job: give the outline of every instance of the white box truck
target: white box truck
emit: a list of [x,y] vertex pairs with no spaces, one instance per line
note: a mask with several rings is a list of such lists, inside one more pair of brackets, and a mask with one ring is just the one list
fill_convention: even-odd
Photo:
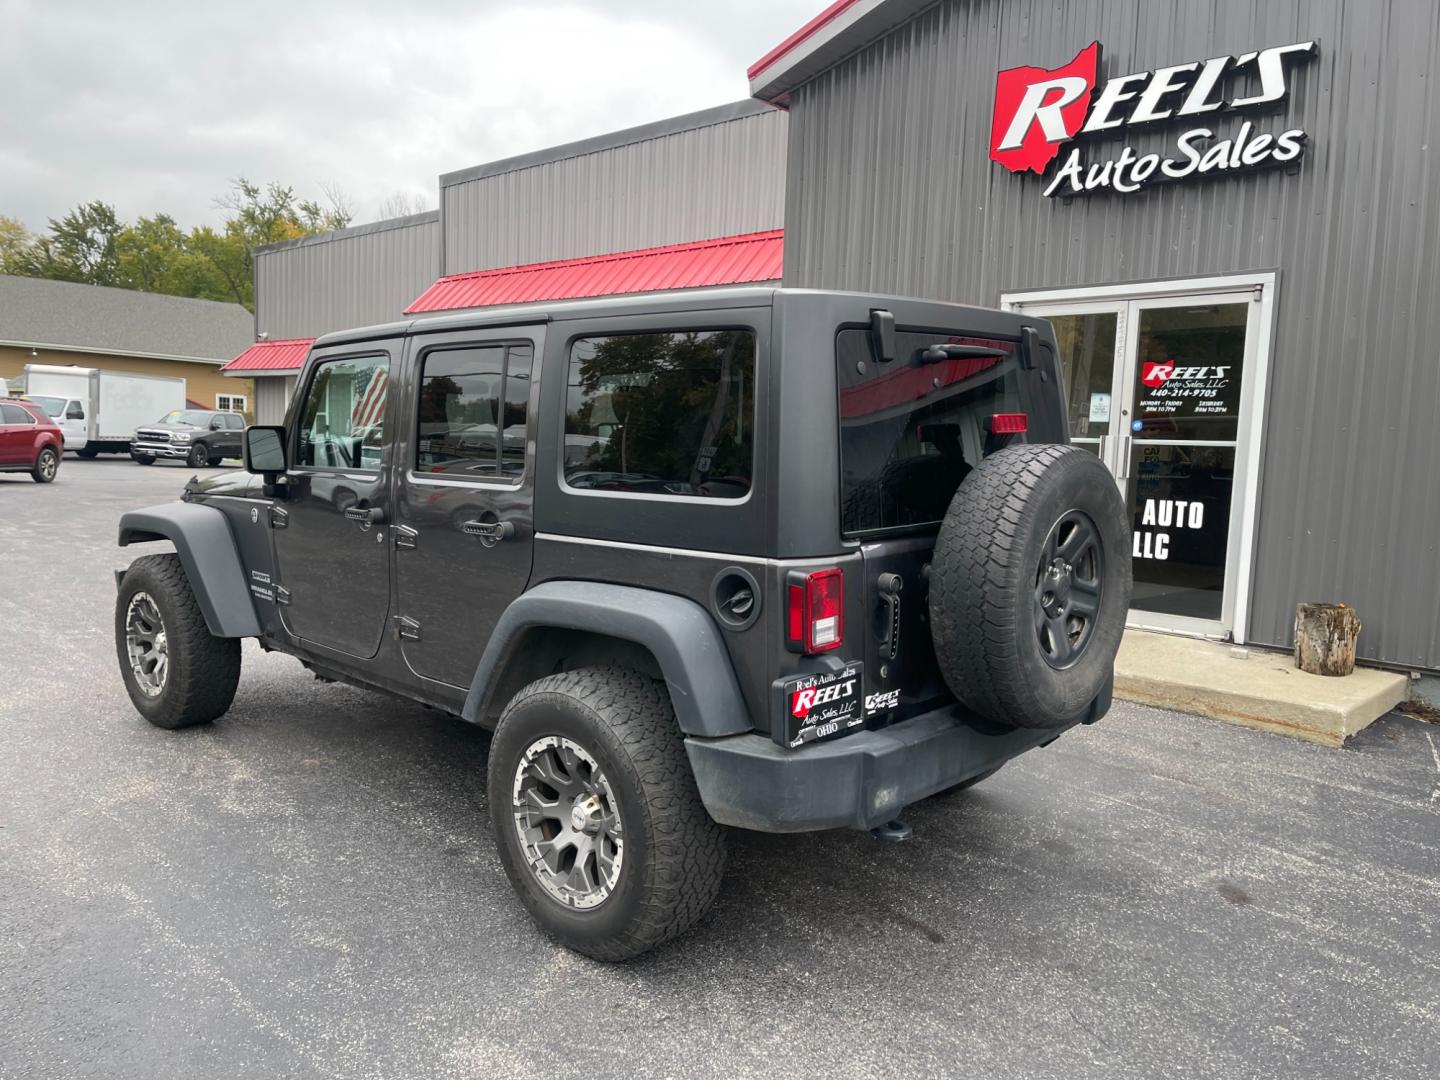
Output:
[[92,458],[101,453],[128,453],[135,428],[152,423],[171,411],[186,408],[186,379],[74,366],[28,364],[19,378],[12,381],[12,389],[40,405],[63,428],[65,449],[77,452],[81,457]]

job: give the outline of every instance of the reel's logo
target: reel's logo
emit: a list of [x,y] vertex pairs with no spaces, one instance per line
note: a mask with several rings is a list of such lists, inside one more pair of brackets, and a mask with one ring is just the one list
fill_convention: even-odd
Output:
[[[1204,117],[1254,111],[1283,103],[1291,94],[1293,70],[1317,56],[1317,42],[1307,41],[1184,63],[1100,80],[1101,44],[1095,40],[1058,69],[1023,65],[998,72],[990,138],[990,158],[1012,172],[1048,174],[1067,144],[1085,136],[1112,132],[1123,135],[1132,127]],[[1211,126],[1192,126],[1175,137],[1173,152],[1143,152],[1128,144],[1090,161],[1082,154],[1083,142],[1069,148],[1043,192],[1047,196],[1071,196],[1101,190],[1131,194],[1152,183],[1244,171],[1296,162],[1303,155],[1307,134],[1302,128],[1266,133],[1249,119],[1223,140]]]

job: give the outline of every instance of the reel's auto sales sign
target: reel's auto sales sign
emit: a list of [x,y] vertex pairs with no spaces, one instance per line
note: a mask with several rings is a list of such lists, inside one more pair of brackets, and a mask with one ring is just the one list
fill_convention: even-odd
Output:
[[[1290,163],[1303,156],[1307,135],[1302,128],[1262,133],[1247,119],[1232,138],[1219,140],[1204,118],[1228,112],[1254,110],[1286,100],[1294,67],[1317,56],[1317,42],[1310,41],[1191,62],[1099,81],[1101,46],[1098,40],[1080,51],[1072,61],[1055,70],[1022,65],[998,74],[989,157],[1010,171],[1045,174],[1065,150],[1065,156],[1044,190],[1044,196],[1074,196],[1107,189],[1127,195],[1157,182],[1218,175]],[[1129,145],[1110,157],[1087,162],[1079,145],[1065,147],[1083,135],[1116,131],[1165,122],[1189,121],[1191,126],[1175,137],[1173,151],[1139,153]],[[1240,83],[1253,83],[1242,92],[1234,88]]]

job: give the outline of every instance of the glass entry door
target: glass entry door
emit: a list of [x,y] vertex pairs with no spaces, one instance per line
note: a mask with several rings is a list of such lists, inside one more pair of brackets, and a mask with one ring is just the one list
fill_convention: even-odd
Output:
[[1100,456],[1112,471],[1126,499],[1133,531],[1134,592],[1130,624],[1222,637],[1232,637],[1241,582],[1239,551],[1250,527],[1247,497],[1255,484],[1248,467],[1251,423],[1259,333],[1258,290],[1074,303],[1011,305],[1051,321],[1056,331],[1073,442]]

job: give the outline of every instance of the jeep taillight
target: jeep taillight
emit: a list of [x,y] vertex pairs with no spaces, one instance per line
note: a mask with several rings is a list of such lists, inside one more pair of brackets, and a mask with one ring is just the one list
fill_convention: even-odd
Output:
[[793,650],[813,654],[838,649],[843,643],[843,572],[836,567],[804,574],[792,573],[787,582],[787,617],[788,643]]

